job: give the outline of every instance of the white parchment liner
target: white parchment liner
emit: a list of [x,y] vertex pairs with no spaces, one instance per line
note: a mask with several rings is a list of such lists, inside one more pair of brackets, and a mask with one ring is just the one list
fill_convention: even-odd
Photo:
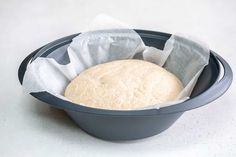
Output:
[[[188,99],[204,66],[208,64],[209,56],[209,49],[205,44],[189,38],[176,35],[172,35],[168,41],[166,42],[163,50],[152,47],[146,46],[139,35],[133,29],[127,28],[114,20],[106,17],[99,17],[93,22],[93,26],[73,39],[67,50],[69,55],[70,63],[66,65],[62,65],[52,58],[39,57],[30,64],[28,66],[23,81],[23,88],[29,93],[46,91],[60,98],[67,100],[64,96],[64,91],[69,82],[84,70],[95,65],[115,60],[126,59],[132,59],[136,54],[141,53],[144,60],[158,64],[177,76],[180,79],[184,86],[183,90],[175,101],[162,104],[151,105],[146,108],[158,108],[175,104],[184,101]],[[106,24],[105,30],[102,30],[101,22]],[[100,23],[98,26],[96,30],[96,23]]]

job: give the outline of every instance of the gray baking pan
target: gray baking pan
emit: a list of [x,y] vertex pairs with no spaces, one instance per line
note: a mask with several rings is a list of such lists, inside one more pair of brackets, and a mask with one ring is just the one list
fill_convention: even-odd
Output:
[[[209,64],[205,67],[198,80],[189,100],[172,106],[164,107],[160,109],[133,110],[129,111],[122,111],[98,109],[87,107],[69,102],[56,97],[46,92],[30,93],[33,96],[41,101],[45,102],[54,107],[64,110],[79,126],[82,129],[86,132],[94,136],[107,140],[131,140],[143,138],[158,134],[170,127],[184,112],[207,104],[224,94],[231,84],[233,77],[232,71],[228,63],[224,59],[214,52],[212,50],[210,54]],[[38,57],[47,57],[54,58],[59,64],[67,64],[69,60],[67,52],[67,48],[73,38],[80,34],[75,34],[60,39],[50,43],[36,50],[27,56],[20,65],[18,72],[19,81],[22,83],[27,65]],[[165,42],[170,38],[171,34],[145,30],[135,30],[141,37],[147,46],[153,46],[160,49],[163,49]],[[220,78],[220,73],[223,73],[223,77]],[[219,67],[221,63],[222,68]],[[220,114],[219,112],[214,114]]]

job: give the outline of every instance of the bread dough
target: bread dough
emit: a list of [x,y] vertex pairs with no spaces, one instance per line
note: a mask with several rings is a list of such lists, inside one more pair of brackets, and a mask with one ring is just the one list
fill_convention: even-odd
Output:
[[155,64],[146,61],[140,60],[131,59],[127,60],[119,60],[97,65],[90,68],[84,71],[77,76],[67,87],[65,91],[65,97],[72,101],[74,103],[90,107],[97,108],[115,110],[128,110],[135,109],[166,102],[170,101],[175,100],[178,94],[182,91],[183,87],[181,81],[174,75],[163,68]]

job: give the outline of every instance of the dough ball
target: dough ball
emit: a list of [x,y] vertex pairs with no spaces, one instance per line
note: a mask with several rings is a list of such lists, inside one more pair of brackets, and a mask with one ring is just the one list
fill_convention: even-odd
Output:
[[178,95],[182,90],[183,86],[180,80],[174,75],[163,68],[155,64],[146,61],[140,60],[130,59],[128,60],[119,60],[97,65],[90,68],[84,71],[77,76],[67,87],[65,91],[65,97],[72,101],[74,103],[90,107],[103,109],[118,110],[128,110],[141,108],[157,104],[175,100]]

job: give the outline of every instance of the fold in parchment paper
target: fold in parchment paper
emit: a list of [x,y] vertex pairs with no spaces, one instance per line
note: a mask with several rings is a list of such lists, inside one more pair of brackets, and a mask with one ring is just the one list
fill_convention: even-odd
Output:
[[[209,58],[209,50],[207,46],[197,41],[176,35],[172,35],[166,42],[163,50],[152,47],[146,46],[139,35],[132,29],[128,28],[115,20],[112,19],[105,16],[99,16],[88,30],[75,37],[68,47],[67,50],[70,62],[65,65],[59,64],[53,57],[49,58],[39,57],[29,64],[25,73],[23,84],[24,89],[29,93],[32,93],[46,91],[62,99],[67,100],[64,96],[64,91],[69,82],[84,70],[97,64],[123,59],[131,59],[137,56],[141,59],[158,64],[177,76],[183,84],[184,88],[175,101],[162,104],[158,104],[147,107],[148,108],[157,108],[173,105],[188,99],[196,82],[204,67],[208,64]],[[105,27],[101,27],[104,22]],[[96,22],[98,26],[96,30]]]

